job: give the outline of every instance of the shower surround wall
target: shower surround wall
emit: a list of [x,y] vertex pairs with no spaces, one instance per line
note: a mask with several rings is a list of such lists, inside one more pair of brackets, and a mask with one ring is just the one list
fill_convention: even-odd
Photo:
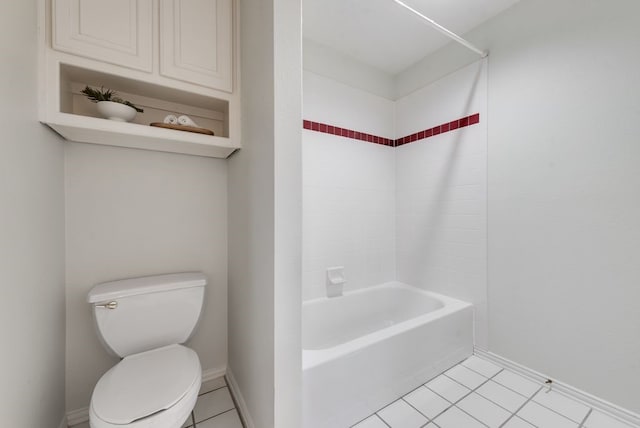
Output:
[[486,205],[487,193],[486,176],[487,172],[486,103],[486,61],[480,61],[396,101],[396,127],[398,136],[408,135],[459,117],[480,113],[480,122],[459,130],[442,133],[424,140],[402,145],[396,148],[396,253],[397,277],[399,281],[473,303],[475,314],[475,343],[483,348],[487,346],[487,271],[486,256],[487,228]]
[[[303,135],[303,300],[325,295],[326,267],[343,264],[348,279],[346,290],[371,286],[396,279],[409,284],[471,302],[476,312],[476,344],[487,347],[486,256],[486,62],[481,60],[395,102],[305,70],[304,78],[304,128],[318,128],[317,122],[345,129],[304,129]],[[404,137],[434,128],[439,135],[419,134],[410,139]],[[366,141],[348,131],[370,134]],[[395,143],[388,147],[387,139]]]
[[[395,182],[394,148],[334,135],[307,130],[303,130],[303,300],[325,295],[326,267],[344,265],[347,281],[346,290],[370,286],[395,279]],[[391,139],[394,135],[394,102],[309,72],[304,72],[304,118]]]

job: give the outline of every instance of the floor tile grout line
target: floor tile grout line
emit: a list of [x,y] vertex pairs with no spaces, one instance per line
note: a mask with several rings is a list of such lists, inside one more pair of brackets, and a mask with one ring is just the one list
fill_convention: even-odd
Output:
[[[517,376],[522,377],[519,374],[511,372],[505,368],[497,366],[501,369],[493,375],[489,376],[465,365],[465,359],[422,384],[380,409],[371,415],[352,426],[353,427],[374,415],[388,427],[391,427],[378,413],[401,399],[403,401],[428,420],[422,427],[432,424],[436,427],[440,427],[434,420],[453,407],[461,411],[480,423],[486,425],[474,416],[458,406],[460,402],[475,393],[500,408],[510,413],[510,416],[499,426],[502,427],[515,417],[521,418],[517,414],[531,401],[549,411],[573,423],[578,423],[568,416],[545,405],[536,401],[534,398],[544,389],[544,385],[540,385],[536,391],[528,397],[524,394],[506,385],[495,379],[502,372],[512,373]],[[439,397],[445,400],[449,405],[447,408],[432,418],[422,412],[404,398],[422,387],[424,387]],[[526,399],[527,400],[513,412],[481,394],[477,391],[491,380],[492,381],[498,385]],[[469,390],[469,391],[453,403],[427,385],[431,381],[442,375],[446,376],[450,380]],[[476,374],[487,379],[480,384],[472,389],[461,382],[446,374],[446,372],[460,365]],[[585,415],[577,428],[584,428],[587,420],[594,410],[592,407],[574,399],[568,395],[566,398],[583,405],[589,409],[586,415]],[[536,384],[538,382],[523,377],[526,380]],[[535,427],[537,426],[525,419],[525,421]]]
[[[446,373],[441,374],[445,376],[448,378],[458,384],[472,391],[475,390],[467,386],[453,378],[447,375],[446,374]],[[481,383],[484,384],[485,382]]]
[[[489,382],[495,376],[503,370],[500,370],[499,372],[490,377],[482,376],[486,378],[486,380],[473,389],[466,387],[471,390],[469,393],[459,399],[454,403],[453,403],[451,407],[455,407],[459,410],[466,414],[486,427],[488,425],[478,419],[477,418],[458,406],[460,402],[474,393],[478,393],[476,391],[485,384]],[[454,378],[452,380],[457,382]]]
[[[374,416],[387,426],[391,428],[377,413],[373,413],[373,414],[367,416],[361,420],[360,420],[348,428],[352,428],[357,427],[357,425]],[[387,407],[389,406],[384,406]]]
[[[390,403],[382,407],[372,414],[352,426],[353,427],[374,415],[378,417],[386,426],[390,427],[382,417],[379,412],[390,406],[396,402],[401,400],[417,411],[429,421],[423,427],[431,423],[439,428],[435,419],[453,407],[455,407],[483,425],[487,425],[457,405],[471,394],[475,393],[493,404],[510,413],[510,416],[499,426],[502,427],[510,420],[528,403],[545,387],[541,386],[529,397],[501,383],[495,379],[500,373],[504,372],[513,373],[505,368],[497,366],[500,370],[491,376],[476,371],[462,364],[466,359],[453,366],[437,375]],[[403,398],[422,387],[425,387],[430,391],[443,399],[450,404],[447,408],[432,418],[424,414],[410,403]],[[488,382],[493,381],[498,385],[525,398],[525,402],[513,412],[496,403],[483,395],[476,391]],[[449,379],[465,388],[469,391],[453,403],[434,390],[426,385],[438,377],[444,375]],[[480,384],[472,389],[455,379],[445,373],[459,365],[487,379]],[[537,402],[534,402],[546,409],[555,413],[575,423],[572,419],[545,406]],[[526,422],[536,427],[528,421]],[[513,374],[520,376],[516,373]],[[582,426],[577,428],[583,428]]]
[[208,391],[198,394],[198,398],[205,395],[210,393],[213,392],[217,391],[224,388],[228,388],[228,386],[227,385],[217,388],[213,389],[209,391]]
[[[537,404],[575,423],[578,423],[566,415],[559,412],[545,405],[532,399],[540,392],[540,388],[530,397],[529,401],[533,400]],[[583,405],[589,409],[587,416],[590,414],[593,409],[591,406],[563,392],[554,391],[562,396],[579,404]],[[532,383],[539,384],[543,389],[545,385],[538,382],[534,380],[513,372],[509,370],[508,372],[512,373],[523,378]],[[504,387],[526,398],[528,398],[525,395],[503,384],[498,381],[493,381]],[[474,354],[478,358],[484,361],[491,362],[480,357]],[[582,428],[581,424],[578,428]],[[474,370],[468,367],[470,370]],[[583,422],[587,419],[585,418]],[[524,404],[526,405],[526,401]]]
[[543,389],[543,386],[542,386],[530,397],[514,412],[513,411],[512,415],[508,418],[498,427],[500,428],[504,427],[509,421],[515,417],[518,412],[523,408],[531,401],[532,401],[534,396]]
[[[432,419],[417,409],[404,399],[405,396],[408,395],[422,387],[424,387],[442,398],[449,403],[451,402],[444,397],[439,394],[426,386],[426,384],[430,382],[440,376],[444,375],[446,371],[450,370],[455,367],[461,364],[463,362],[458,362],[457,364],[440,373],[407,393],[376,411],[374,414],[378,416],[385,424],[385,425],[389,426],[379,414],[379,412],[390,406],[398,401],[402,400],[416,410],[428,420],[427,424],[433,421],[435,417]],[[443,413],[450,408],[454,406],[454,404],[450,404],[443,412],[438,413],[436,417]],[[471,389],[469,388],[452,379],[447,376],[451,380],[461,385],[467,389]],[[359,423],[365,420],[369,417],[368,417],[357,423]],[[474,391],[472,389],[470,393]],[[465,395],[463,398],[467,396]]]
[[[498,374],[499,372],[479,385],[476,388],[472,389],[451,378],[443,373],[443,375],[444,375],[448,378],[469,390],[469,392],[464,395],[460,398],[452,403],[450,407],[454,406],[459,402],[474,392],[479,388],[485,384]],[[450,401],[441,395],[439,394],[434,390],[428,387],[427,388],[447,401],[450,402]],[[444,411],[438,415],[438,416],[442,413],[444,413]]]
[[[435,419],[447,411],[454,407],[463,412],[484,425],[484,423],[458,406],[460,402],[469,396],[474,392],[493,404],[510,413],[510,416],[499,426],[503,426],[510,420],[524,407],[531,401],[556,414],[570,421],[576,423],[571,418],[548,407],[534,400],[534,399],[544,387],[541,386],[529,397],[505,385],[494,379],[498,375],[506,369],[502,368],[497,372],[490,376],[478,372],[468,367],[461,362],[443,372],[394,401],[378,410],[375,414],[386,426],[389,426],[378,413],[396,402],[402,400],[412,408],[427,419],[425,426],[431,423],[437,427]],[[406,400],[405,397],[423,386],[450,404],[447,408],[432,418],[422,412]],[[513,412],[496,403],[478,392],[481,387],[490,381],[492,381],[508,390],[517,394],[522,397],[526,398],[526,401]],[[442,374],[452,381],[469,390],[469,391],[453,403],[426,385]],[[453,368],[461,364],[465,368],[487,379],[472,389],[455,379],[445,373]],[[583,428],[586,421],[593,409],[588,406],[589,410],[583,419],[578,428]]]
[[[489,377],[485,374],[479,372],[479,371],[472,369],[474,368],[469,367],[462,363],[459,364],[461,365],[477,374],[482,375],[480,376]],[[500,369],[496,374],[505,369],[495,366],[498,367]],[[492,375],[492,377],[494,376],[496,375]]]
[[484,425],[487,425],[480,421],[472,415],[461,408],[458,405],[462,400],[474,393],[478,394],[477,393],[477,390],[489,382],[492,378],[496,376],[501,372],[504,370],[502,369],[496,373],[492,376],[487,378],[487,380],[479,385],[475,388],[471,390],[471,392],[454,403],[452,407],[454,406],[465,413],[477,420]]
[[[438,377],[442,375],[447,371],[459,365],[464,361],[466,361],[466,359],[456,363],[456,364],[439,373],[428,380],[422,384],[410,391],[405,394],[399,398],[384,406],[375,411],[372,415],[369,415],[355,424],[350,427],[351,428],[355,427],[357,424],[362,422],[367,419],[373,415],[375,415],[385,423],[385,425],[389,426],[384,420],[378,413],[386,408],[390,406],[394,403],[400,400],[404,400],[404,397],[423,387],[427,388],[432,392],[444,399],[445,401],[450,402],[448,400],[426,386],[426,384],[432,381]],[[430,420],[429,417],[423,414],[428,419]],[[468,388],[465,386],[466,389],[470,389]]]
[[[212,416],[206,418],[200,421],[196,421],[196,428],[198,424],[221,415],[237,408],[236,405],[235,401],[232,396],[233,407],[231,408],[226,410]],[[220,390],[224,388],[228,389],[228,385],[225,384],[225,386],[220,387],[207,392],[200,395],[198,395],[197,400],[198,400],[203,396],[212,392]],[[184,428],[193,428],[193,427],[194,426],[191,424]],[[229,392],[230,397],[231,395],[230,389]]]
[[[475,392],[483,398],[510,413],[513,411],[496,402],[481,393],[476,390]],[[503,385],[493,381],[495,383],[500,386],[501,386],[510,391],[515,393],[515,391],[511,390],[510,389],[503,386]],[[527,397],[521,394],[517,394],[526,399]]]
[[423,413],[417,408],[411,404],[411,403],[404,399],[405,396],[409,394],[406,394],[406,395],[402,397],[398,400],[397,401],[401,400],[403,401],[415,410],[421,415],[425,417],[427,420],[426,425],[432,421],[432,420],[430,417]]
[[471,417],[473,419],[480,423],[482,425],[488,428],[490,427],[485,423],[481,421],[476,417],[470,413],[466,411],[462,408],[457,405],[455,405],[451,407],[453,407],[457,408],[457,409]]
[[593,407],[592,409],[591,407],[583,419],[581,423],[580,423],[578,428],[583,428],[585,423],[593,411]]
[[447,401],[452,404],[441,412],[435,416],[432,420],[433,421],[447,411],[453,407],[455,407],[461,411],[468,415],[483,425],[487,426],[482,422],[456,405],[461,401],[473,393],[482,386],[490,381],[505,369],[501,369],[501,370],[492,376],[488,378],[474,389],[471,389],[451,378],[444,373],[441,374],[444,375],[448,378],[470,390],[469,392],[454,402],[452,403],[444,397],[432,389],[427,387],[428,389]]
[[392,428],[381,416],[376,413],[374,413],[374,414],[377,418],[383,422],[383,424],[390,428]]
[[[196,428],[197,428],[198,425],[206,421],[210,420],[227,413],[233,410],[237,410],[236,409],[234,406],[233,408],[226,410],[215,415],[209,417],[200,421],[196,421]],[[191,425],[186,428],[193,427],[193,425]]]
[[[528,381],[535,384],[540,386],[544,386],[543,384],[521,375],[507,368],[501,367],[501,371],[506,371],[507,373],[511,373]],[[496,380],[493,381],[498,384],[526,398],[531,398],[516,390]],[[497,366],[497,365],[492,362],[481,357],[475,354],[474,354],[477,358],[483,361],[488,362]],[[499,374],[500,372],[497,372],[492,378]],[[533,395],[537,394],[537,390]],[[469,369],[472,370],[474,369]]]
[[[536,404],[554,413],[574,423],[580,424],[577,422],[568,416],[557,411],[539,402],[534,399],[538,394],[540,391],[539,389],[533,397],[532,396],[532,401]],[[576,401],[577,400],[573,400],[573,401],[585,406],[586,407],[590,410],[592,410],[592,408]],[[545,388],[543,386],[541,389]],[[591,412],[586,412],[589,413]]]
[[[507,389],[525,398],[530,398],[538,392],[540,390],[536,390],[536,392],[534,392],[532,396],[528,397],[528,396],[502,383],[497,380],[494,380],[494,382]],[[517,373],[511,371],[507,369],[503,369],[503,371],[506,371],[522,378],[535,384],[539,387],[544,387],[544,385],[537,382],[531,380]]]
[[229,390],[229,394],[236,410],[240,423],[240,424],[242,428],[246,428],[247,426],[244,415],[242,413],[239,406],[233,391],[229,384],[226,373],[222,377],[224,381],[225,385]]

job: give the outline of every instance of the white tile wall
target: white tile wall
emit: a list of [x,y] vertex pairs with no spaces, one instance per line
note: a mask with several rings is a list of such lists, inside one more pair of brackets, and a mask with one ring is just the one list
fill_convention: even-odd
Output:
[[320,122],[388,138],[393,138],[395,134],[394,115],[395,103],[390,100],[344,84],[309,71],[304,69],[303,76],[303,115],[304,119]]
[[481,62],[467,67],[397,101],[396,122],[398,136],[403,136],[471,114],[480,113],[480,123],[396,148],[396,212],[397,280],[471,302],[475,305],[475,344],[482,348],[488,348],[487,319],[487,291],[486,278],[487,262],[486,195],[487,154],[486,121],[486,74]]
[[426,88],[395,102],[359,90],[307,71],[304,76],[304,115],[306,119],[391,138],[401,136],[474,113],[481,113],[481,123],[397,148],[385,147],[312,131],[303,132],[303,300],[325,295],[325,271],[328,266],[344,265],[347,277],[347,290],[373,285],[394,279],[469,301],[476,305],[477,345],[486,348],[486,142],[484,69],[472,65]]
[[[326,295],[326,268],[333,266],[344,266],[347,280],[346,291],[395,280],[395,161],[393,148],[317,132],[304,130],[303,138],[303,300]],[[338,83],[329,79],[305,72],[304,114],[307,119],[330,124],[389,138],[394,137],[393,120],[393,102]]]

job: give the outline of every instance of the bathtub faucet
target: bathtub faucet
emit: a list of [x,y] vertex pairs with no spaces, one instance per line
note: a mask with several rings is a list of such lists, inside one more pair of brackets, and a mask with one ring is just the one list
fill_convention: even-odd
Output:
[[327,270],[327,280],[326,284],[327,288],[327,297],[338,297],[343,295],[343,289],[346,282],[346,278],[344,272],[344,266],[328,267]]

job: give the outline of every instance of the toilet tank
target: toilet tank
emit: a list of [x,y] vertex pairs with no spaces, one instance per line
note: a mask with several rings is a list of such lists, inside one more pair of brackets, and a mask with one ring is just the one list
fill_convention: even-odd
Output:
[[97,330],[100,338],[107,350],[116,355],[122,357],[167,345],[184,343],[191,337],[200,318],[203,302],[206,277],[200,272],[188,272],[127,279],[98,284],[90,290],[87,300],[92,306]]

